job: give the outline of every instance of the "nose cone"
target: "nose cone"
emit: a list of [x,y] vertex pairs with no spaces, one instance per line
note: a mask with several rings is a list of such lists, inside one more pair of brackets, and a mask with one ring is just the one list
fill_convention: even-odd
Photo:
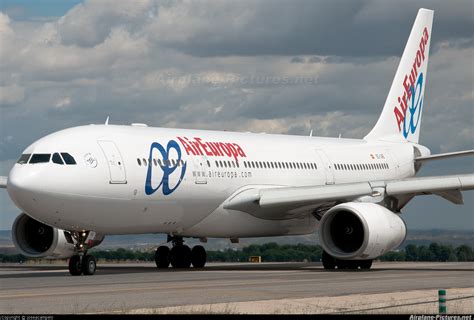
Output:
[[38,183],[35,178],[38,174],[34,171],[28,169],[22,165],[16,164],[12,169],[9,174],[7,182],[7,191],[10,197],[17,207],[25,211],[28,206],[27,204],[28,200],[31,200],[31,194],[40,187],[36,185]]

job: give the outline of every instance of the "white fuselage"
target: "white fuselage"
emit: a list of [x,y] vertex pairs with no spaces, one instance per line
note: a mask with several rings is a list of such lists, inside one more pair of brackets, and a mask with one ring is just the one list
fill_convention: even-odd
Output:
[[7,190],[17,206],[30,216],[49,225],[66,230],[92,230],[101,234],[164,233],[198,237],[236,237],[271,236],[313,233],[317,226],[317,221],[312,215],[286,220],[264,220],[240,211],[224,209],[222,203],[237,192],[249,187],[308,186],[405,178],[415,175],[413,143],[370,143],[364,140],[193,130],[153,128],[144,126],[89,125],[56,132],[37,141],[25,150],[23,154],[50,154],[66,152],[74,157],[76,165],[63,165],[52,162],[16,164],[9,174]]

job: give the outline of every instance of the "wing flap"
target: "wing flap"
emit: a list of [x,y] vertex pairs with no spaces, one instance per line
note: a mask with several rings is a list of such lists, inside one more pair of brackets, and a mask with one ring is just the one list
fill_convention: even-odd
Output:
[[386,184],[386,191],[387,195],[413,194],[428,193],[428,194],[445,191],[454,190],[470,190],[474,189],[474,177],[473,173],[468,175],[464,175],[442,176],[432,177],[412,178],[395,181],[388,181]]
[[263,208],[274,208],[284,204],[288,206],[301,206],[313,203],[356,198],[364,195],[368,195],[372,194],[372,189],[369,183],[366,182],[362,183],[358,183],[334,185],[315,186],[305,187],[288,187],[273,189],[268,189],[262,190],[259,205]]

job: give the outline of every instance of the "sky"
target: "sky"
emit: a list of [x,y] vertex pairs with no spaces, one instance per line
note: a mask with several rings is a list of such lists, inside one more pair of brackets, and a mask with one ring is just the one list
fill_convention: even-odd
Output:
[[[423,7],[435,10],[420,142],[430,148],[433,153],[474,149],[474,74],[474,3],[470,1],[346,1],[286,0],[198,1],[150,0],[120,1],[0,0],[0,175],[6,175],[24,149],[40,137],[64,128],[92,123],[103,123],[108,115],[112,124],[143,122],[151,126],[277,133],[302,135],[339,136],[361,139],[375,123],[380,113],[418,9]],[[474,192],[464,192],[465,206],[457,206],[434,196],[417,197],[405,208],[403,217],[410,229],[453,229],[474,230]],[[474,158],[470,157],[427,164],[419,173],[426,175],[474,172]],[[19,211],[10,200],[5,190],[0,190],[0,229],[9,229]]]

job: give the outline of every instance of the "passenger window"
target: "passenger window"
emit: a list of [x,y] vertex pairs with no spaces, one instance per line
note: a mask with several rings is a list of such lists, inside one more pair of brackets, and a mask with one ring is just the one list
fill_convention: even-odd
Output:
[[54,153],[52,157],[52,162],[57,164],[64,165],[64,163],[60,155],[58,154],[60,153]]
[[208,167],[211,167],[210,161],[208,159],[207,161]]
[[41,163],[47,163],[50,161],[51,155],[52,154],[33,154],[29,162],[30,164]]
[[22,154],[17,162],[19,164],[26,164],[28,161],[31,155],[32,154]]
[[76,165],[76,161],[75,160],[69,153],[63,153],[65,152],[61,153],[61,155],[66,165]]
[[138,157],[137,159],[137,162],[140,167],[141,165],[141,161]]

